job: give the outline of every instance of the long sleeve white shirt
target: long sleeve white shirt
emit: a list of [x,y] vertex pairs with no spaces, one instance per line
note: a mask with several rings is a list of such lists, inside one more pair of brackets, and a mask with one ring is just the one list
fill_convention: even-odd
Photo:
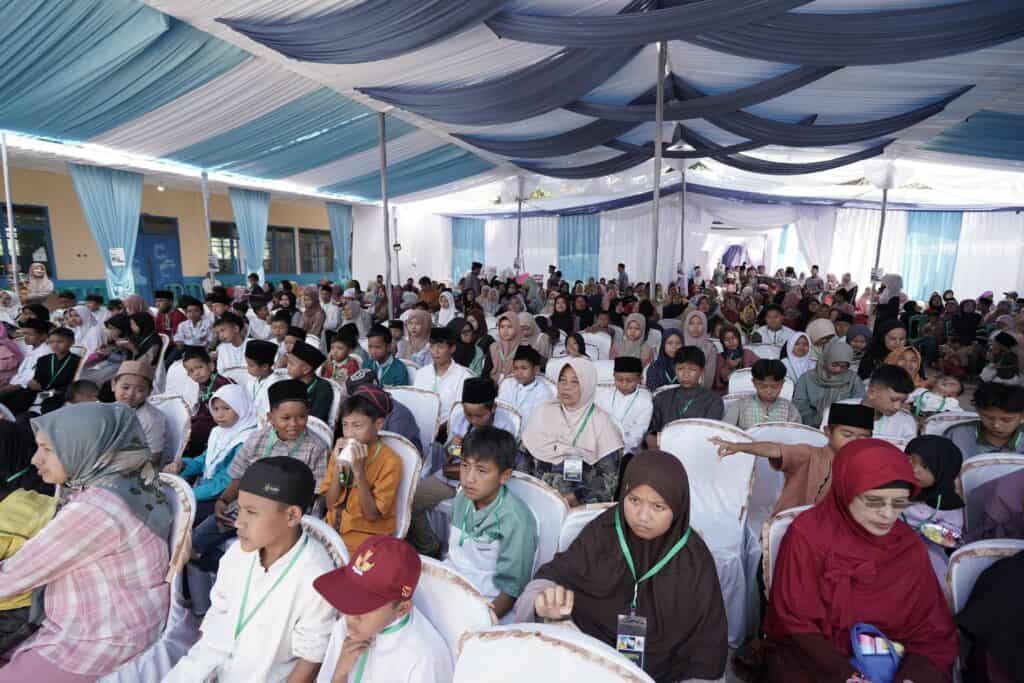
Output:
[[653,401],[650,392],[638,386],[636,390],[630,395],[624,395],[614,386],[599,388],[595,398],[597,405],[608,413],[619,426],[623,433],[626,452],[635,452],[639,450],[652,419],[653,411]]
[[461,401],[463,385],[466,379],[473,377],[472,373],[466,368],[452,361],[449,367],[443,375],[437,376],[433,362],[417,370],[413,386],[433,391],[439,394],[441,399],[441,419],[446,421],[455,403]]
[[498,398],[514,406],[520,414],[525,425],[539,403],[555,399],[555,393],[551,384],[545,381],[538,376],[530,385],[522,385],[513,377],[506,377],[500,385]]

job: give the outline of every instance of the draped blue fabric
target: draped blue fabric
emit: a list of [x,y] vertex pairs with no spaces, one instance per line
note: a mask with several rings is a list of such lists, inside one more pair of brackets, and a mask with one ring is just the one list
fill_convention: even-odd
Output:
[[600,214],[580,214],[578,215],[560,215],[558,223],[558,263],[564,279],[570,282],[578,280],[586,281],[590,277],[597,277],[599,268],[600,222]]
[[775,62],[811,65],[842,64],[846,66],[901,63],[942,57],[979,50],[1024,36],[1024,6],[1017,0],[970,0],[944,6],[871,12],[822,14],[809,12],[781,13],[773,17],[705,33],[685,40],[720,52]]
[[952,286],[954,270],[956,264],[962,217],[962,211],[936,212],[910,211],[907,216],[906,242],[901,276],[907,287],[907,294],[912,299],[925,300],[931,291],[942,291]]
[[270,196],[268,192],[231,187],[229,193],[241,250],[243,274],[257,273],[261,282],[264,278],[264,251],[266,240]]
[[332,240],[334,257],[334,268],[337,281],[343,283],[351,279],[352,231],[353,225],[351,205],[332,202],[327,202],[326,206]]
[[572,167],[554,167],[524,162],[514,162],[522,169],[545,176],[566,179],[580,179],[597,177],[617,173],[635,167],[651,158],[652,154],[633,154],[625,153],[600,162]]
[[182,96],[242,63],[249,56],[243,51],[133,0],[23,0],[0,4],[0,94],[0,126],[27,133],[80,140],[88,139],[136,118]]
[[287,56],[301,61],[338,64],[362,63],[391,58],[425,47],[476,25],[498,12],[508,0],[366,0],[361,3],[341,9],[291,21],[266,21],[242,18],[221,18],[217,21]]
[[573,154],[609,142],[641,125],[640,123],[598,120],[567,132],[539,138],[504,140],[472,135],[452,134],[457,138],[482,149],[505,156],[523,158],[548,158]]
[[676,6],[636,13],[607,16],[549,16],[502,12],[487,21],[488,26],[500,37],[526,42],[573,47],[591,47],[598,45],[617,47],[648,44],[664,40],[683,40],[707,32],[767,19],[790,9],[810,4],[811,0],[690,0]]
[[142,196],[143,175],[137,173],[107,168],[69,163],[68,167],[78,199],[104,263],[108,292],[111,297],[121,298],[136,292],[132,267],[139,226]]
[[983,110],[970,115],[967,119],[943,131],[922,146],[923,149],[956,154],[976,156],[997,159],[1024,160],[1024,114],[1007,113]]
[[485,255],[485,221],[481,219],[458,217],[454,217],[451,225],[452,237],[452,283],[454,287],[462,277],[471,270],[471,266],[474,261],[483,262]]

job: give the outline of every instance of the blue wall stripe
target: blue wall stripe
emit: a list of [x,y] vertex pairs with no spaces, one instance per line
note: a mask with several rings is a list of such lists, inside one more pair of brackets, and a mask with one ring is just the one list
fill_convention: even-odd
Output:
[[560,215],[558,223],[558,262],[564,280],[571,282],[578,280],[586,281],[590,277],[597,277],[599,266],[600,214]]
[[957,154],[999,159],[1024,160],[1024,114],[1012,114],[983,110],[971,115],[965,120],[947,129],[922,147],[927,150]]
[[454,218],[451,225],[452,239],[452,259],[451,266],[453,287],[470,269],[474,261],[483,262],[485,249],[485,220],[469,218]]

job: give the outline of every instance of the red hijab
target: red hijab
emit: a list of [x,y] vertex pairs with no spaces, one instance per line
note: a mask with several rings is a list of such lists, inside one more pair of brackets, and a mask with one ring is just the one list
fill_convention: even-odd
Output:
[[780,641],[787,636],[822,635],[845,657],[850,656],[850,627],[859,622],[869,623],[906,648],[908,653],[924,656],[941,672],[950,672],[958,649],[954,624],[922,540],[901,519],[885,537],[873,536],[852,517],[848,506],[858,495],[892,481],[911,483],[913,496],[920,491],[907,456],[890,443],[876,439],[860,439],[842,448],[833,462],[831,493],[813,508],[798,516],[785,535],[776,565],[765,629],[770,639]]

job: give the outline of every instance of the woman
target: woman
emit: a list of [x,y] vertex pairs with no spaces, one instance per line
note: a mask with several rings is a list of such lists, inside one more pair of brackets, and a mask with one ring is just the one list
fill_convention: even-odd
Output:
[[364,310],[358,300],[352,300],[343,303],[341,307],[341,319],[339,328],[350,323],[355,325],[360,338],[365,338],[373,324],[372,316],[368,312]]
[[914,383],[915,387],[924,387],[928,385],[923,376],[923,367],[921,354],[917,349],[911,346],[906,346],[890,353],[885,360],[885,364],[896,365],[907,371]]
[[24,354],[21,346],[9,337],[7,327],[0,324],[0,386],[6,386],[17,372],[24,356]]
[[[718,350],[708,338],[708,320],[705,314],[699,310],[691,309],[684,314],[682,329],[686,346],[695,346],[701,349],[704,353],[706,361],[702,382],[703,386],[709,389],[713,388],[718,369]],[[704,297],[701,303],[709,301]]]
[[297,326],[302,328],[307,334],[319,337],[322,333],[326,318],[326,314],[320,304],[319,297],[319,289],[315,286],[311,285],[303,288],[301,296],[304,308],[302,312],[298,314],[299,318]]
[[681,331],[676,329],[665,330],[657,359],[647,368],[646,385],[652,392],[663,386],[671,385],[677,383],[675,372],[675,356],[684,345],[684,337]]
[[280,293],[280,306],[279,311],[285,311],[291,320],[291,325],[298,326],[302,319],[302,315],[298,310],[296,304],[296,298],[293,292],[287,290]]
[[78,305],[65,311],[63,321],[64,326],[69,328],[73,331],[75,338],[75,345],[85,347],[85,353],[81,354],[83,358],[87,358],[98,350],[103,344],[103,328],[97,324],[92,312],[85,305]]
[[[647,620],[643,669],[658,683],[722,679],[728,654],[726,617],[714,561],[702,538],[690,528],[690,493],[686,471],[676,457],[661,451],[643,451],[633,457],[625,470],[620,502],[589,523],[567,550],[539,569],[534,580],[527,585],[516,607],[517,621],[533,621],[537,616],[549,622],[570,619],[581,631],[615,647],[619,615],[628,614],[634,601],[636,614]],[[649,578],[636,584],[635,579],[653,572]],[[567,606],[559,595],[571,597]]]
[[864,384],[849,367],[852,361],[852,349],[844,342],[834,339],[827,345],[818,360],[814,371],[804,373],[797,382],[794,392],[793,403],[800,412],[804,424],[814,427],[819,427],[826,412],[833,403],[852,398],[863,398],[865,391]]
[[145,300],[141,295],[136,294],[132,294],[124,297],[124,313],[130,316],[137,313],[144,313],[151,314]]
[[817,359],[827,343],[837,336],[836,330],[833,322],[827,319],[818,318],[813,320],[806,327],[806,332],[811,344],[812,357]]
[[780,359],[786,367],[787,371],[786,377],[792,379],[795,384],[804,374],[816,368],[816,362],[811,353],[811,345],[809,337],[804,333],[800,332],[791,336],[787,341]]
[[[917,484],[921,489],[920,493],[912,498],[913,504],[904,512],[903,520],[920,533],[924,540],[933,568],[940,583],[945,581],[948,558],[945,549],[955,547],[954,535],[961,536],[964,525],[964,503],[956,490],[956,480],[959,475],[963,460],[961,451],[950,439],[935,435],[924,435],[913,439],[907,444],[905,451],[910,461]],[[949,537],[943,538],[941,531],[950,531]]]
[[27,291],[25,299],[26,304],[45,304],[48,298],[55,288],[53,283],[47,275],[46,267],[43,263],[37,262],[33,262],[29,269],[27,284]]
[[476,345],[474,328],[465,318],[457,317],[451,320],[447,326],[450,331],[455,342],[455,350],[453,356],[453,361],[467,368],[475,376],[479,377],[483,369],[485,357],[483,351]]
[[13,328],[17,328],[18,324],[17,321],[21,307],[16,296],[13,292],[3,289],[0,293],[0,322]]
[[424,367],[432,362],[429,347],[429,338],[432,319],[429,312],[421,309],[412,309],[409,314],[405,324],[406,332],[406,337],[400,340],[398,346],[398,358],[405,360],[410,360],[418,367]]
[[445,291],[440,294],[439,301],[439,309],[436,314],[436,325],[442,327],[446,326],[456,317],[458,313],[456,309],[454,297],[450,291]]
[[965,346],[971,346],[975,341],[978,328],[981,324],[982,319],[981,314],[976,311],[976,304],[974,300],[966,299],[960,302],[959,311],[953,315],[950,323],[951,331],[950,341]]
[[729,379],[732,373],[738,369],[751,367],[760,358],[751,351],[743,348],[741,336],[738,330],[730,324],[722,328],[719,338],[724,350],[718,357],[718,369],[715,380],[714,389],[720,393],[724,394],[728,392]]
[[148,313],[135,313],[129,317],[129,323],[132,333],[128,339],[118,345],[132,355],[130,360],[140,360],[145,357],[154,367],[158,360],[162,344],[162,340],[156,332],[154,318]]
[[578,328],[582,330],[591,327],[594,323],[594,314],[588,305],[587,298],[581,294],[574,297],[574,308],[573,312],[578,320]]
[[31,421],[39,448],[31,461],[47,483],[62,486],[63,501],[55,517],[14,556],[0,563],[0,599],[42,587],[37,595],[46,612],[41,628],[15,652],[10,662],[0,669],[0,682],[35,681],[51,683],[95,681],[145,650],[159,637],[169,606],[169,546],[173,514],[163,495],[140,424],[131,408],[116,404],[85,403],[69,406]]
[[947,683],[958,648],[956,631],[939,583],[932,580],[927,551],[915,532],[898,517],[919,490],[909,461],[896,447],[878,439],[861,439],[844,446],[837,455],[832,466],[832,485],[827,497],[794,520],[783,540],[776,562],[764,630],[767,634],[764,678],[767,683],[810,683],[863,681],[849,661],[851,654],[850,629],[857,623],[869,623],[906,649],[893,680],[899,683]]
[[634,357],[639,358],[645,368],[652,362],[654,353],[652,348],[646,343],[647,325],[647,320],[643,314],[634,313],[627,316],[622,343],[612,345],[610,356],[612,360],[618,357]]
[[901,276],[897,274],[887,274],[882,277],[881,282],[883,288],[879,291],[878,304],[874,311],[876,327],[881,323],[891,320],[897,319],[900,312],[903,281]]
[[516,315],[519,321],[520,333],[520,344],[525,344],[533,347],[545,360],[552,356],[552,349],[553,345],[549,335],[543,332],[539,326],[537,320],[531,313],[521,312]]
[[858,285],[855,281],[853,281],[850,273],[844,273],[836,291],[837,295],[842,296],[845,302],[851,303],[855,301],[857,297]]
[[579,327],[577,319],[570,309],[570,305],[569,298],[564,295],[558,295],[555,300],[552,314],[548,316],[552,325],[559,330],[567,335],[572,334],[578,331]]
[[870,346],[861,361],[858,370],[858,376],[862,379],[868,379],[876,367],[886,363],[885,359],[893,352],[903,348],[907,341],[907,329],[896,319],[890,319],[880,324],[876,324]]
[[587,353],[586,344],[581,334],[574,333],[567,336],[565,343],[565,351],[568,356],[576,358],[590,358]]
[[872,337],[872,332],[867,326],[855,324],[849,328],[845,337],[845,341],[850,345],[853,351],[853,363],[859,367],[859,363],[863,358],[870,344]]
[[557,400],[543,402],[534,410],[524,429],[522,440],[527,456],[523,465],[528,473],[543,480],[561,493],[571,507],[596,502],[609,502],[613,499],[618,477],[618,456],[623,447],[621,432],[609,414],[596,405],[597,371],[592,362],[584,358],[569,358],[559,373],[557,388]]

